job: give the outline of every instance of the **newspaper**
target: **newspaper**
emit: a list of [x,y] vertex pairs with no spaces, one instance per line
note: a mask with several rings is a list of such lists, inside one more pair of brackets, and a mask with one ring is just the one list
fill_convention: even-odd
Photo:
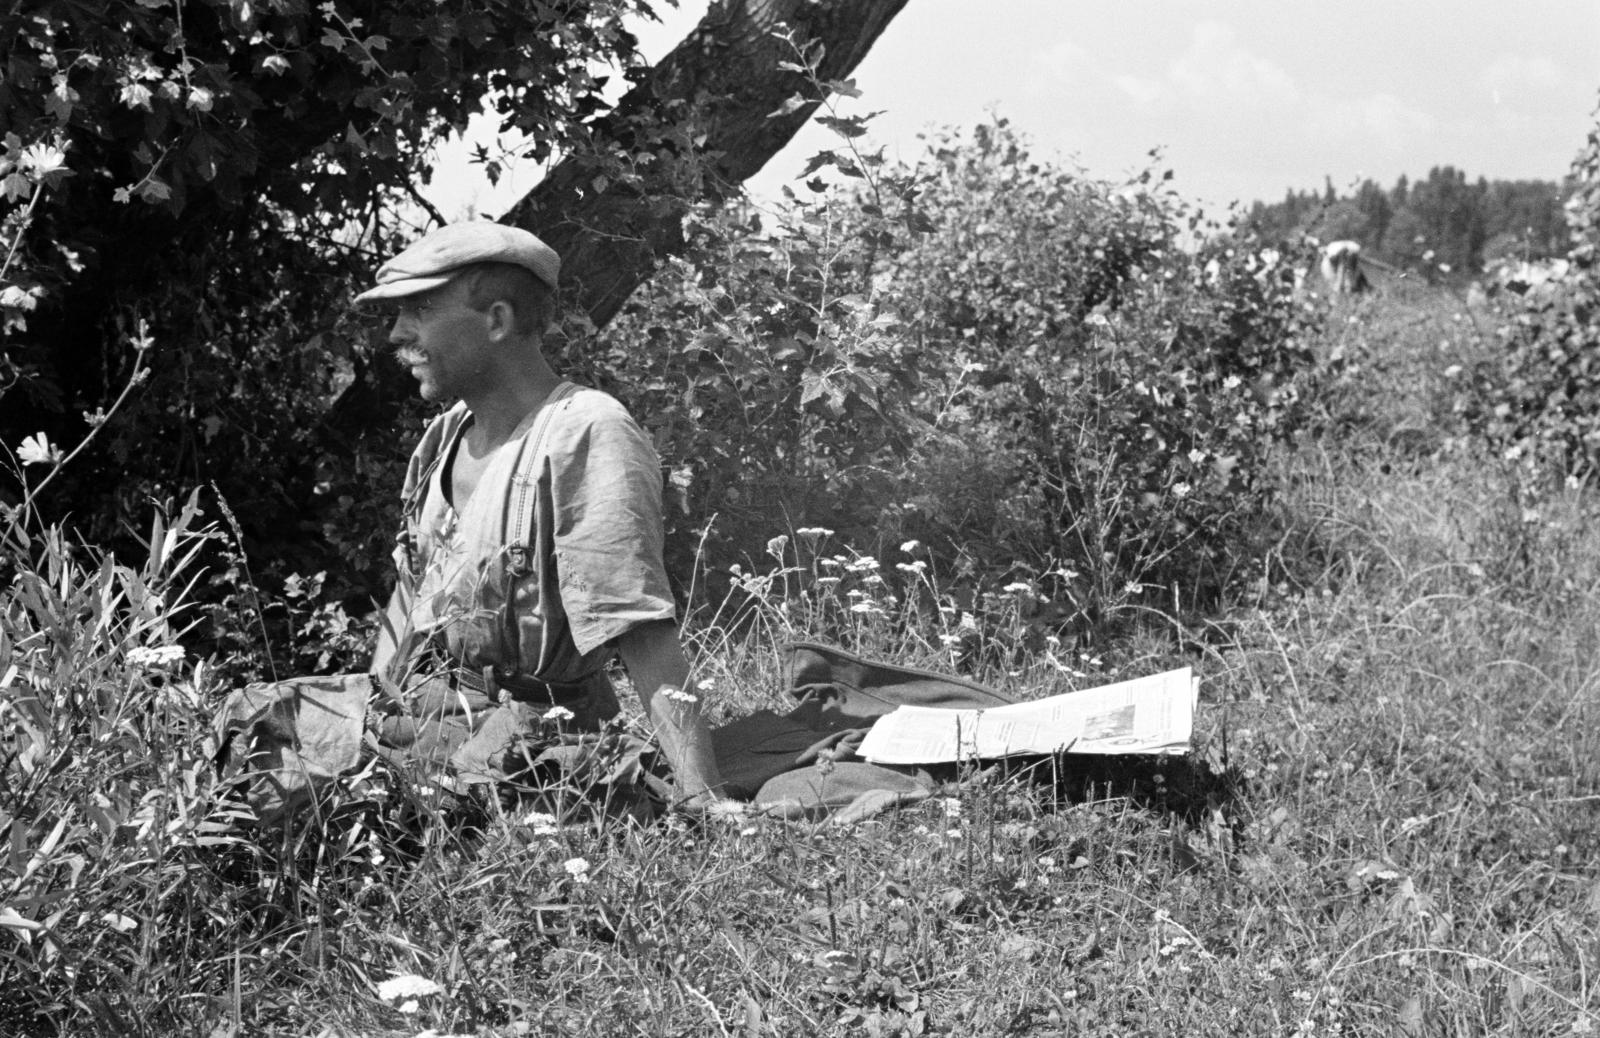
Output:
[[940,763],[1064,752],[1106,754],[1180,754],[1188,751],[1199,684],[1188,667],[1146,677],[1033,701],[986,709],[944,709],[903,705],[876,721],[858,750],[867,761],[886,764]]

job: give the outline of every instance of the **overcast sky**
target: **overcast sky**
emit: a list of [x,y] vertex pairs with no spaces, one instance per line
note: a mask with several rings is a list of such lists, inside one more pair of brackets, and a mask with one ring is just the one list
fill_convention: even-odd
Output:
[[[872,124],[874,141],[908,161],[920,151],[919,132],[945,125],[969,128],[995,110],[1032,139],[1035,153],[1081,167],[1094,178],[1118,180],[1142,167],[1147,151],[1159,147],[1181,193],[1210,205],[1280,199],[1287,188],[1320,188],[1326,175],[1341,189],[1369,176],[1388,187],[1401,172],[1415,179],[1444,164],[1492,179],[1560,179],[1581,146],[1600,97],[1600,0],[1346,0],[1304,4],[1282,0],[984,0],[909,0],[854,75],[864,95],[856,111],[885,110]],[[538,177],[534,169],[491,192],[453,157],[432,194],[452,216],[474,201],[482,212],[497,214]],[[805,158],[833,141],[813,125],[762,171],[750,186],[765,195],[798,174]],[[639,29],[643,51],[651,60],[665,53],[705,13],[706,0],[684,0],[677,11],[662,8],[663,24]]]

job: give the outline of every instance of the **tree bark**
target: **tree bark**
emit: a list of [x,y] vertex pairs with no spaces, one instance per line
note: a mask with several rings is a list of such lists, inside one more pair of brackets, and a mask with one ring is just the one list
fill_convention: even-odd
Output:
[[[501,218],[536,233],[563,256],[562,280],[569,307],[583,310],[598,327],[609,321],[662,259],[682,251],[681,218],[695,201],[725,199],[789,142],[821,102],[807,76],[779,68],[779,62],[802,63],[791,44],[773,34],[787,25],[798,43],[824,48],[815,73],[823,81],[844,79],[859,63],[906,0],[715,0],[700,25],[622,98],[615,112],[597,126],[591,150],[562,160],[541,183]],[[772,114],[797,93],[811,100],[783,115]]]

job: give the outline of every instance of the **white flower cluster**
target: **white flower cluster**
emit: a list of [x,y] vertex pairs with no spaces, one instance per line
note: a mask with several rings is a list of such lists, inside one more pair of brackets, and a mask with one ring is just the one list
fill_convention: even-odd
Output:
[[534,811],[522,818],[522,824],[529,826],[534,836],[552,836],[558,834],[559,830],[558,821],[555,816],[546,813]]
[[397,1008],[402,1012],[408,1014],[416,1012],[418,1008],[418,998],[441,994],[443,990],[442,986],[435,981],[415,974],[402,974],[378,983],[376,987],[378,996],[385,1001],[393,1002],[405,999]]
[[155,647],[137,647],[129,651],[126,658],[129,665],[142,668],[149,668],[165,666],[181,662],[185,656],[185,651],[181,646],[170,645]]

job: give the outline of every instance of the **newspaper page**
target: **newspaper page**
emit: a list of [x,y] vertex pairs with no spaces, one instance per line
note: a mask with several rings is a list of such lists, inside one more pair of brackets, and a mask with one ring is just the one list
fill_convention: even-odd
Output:
[[1110,754],[1182,754],[1189,748],[1198,684],[1189,667],[1039,700],[983,710],[954,710],[905,705],[877,720],[858,750],[865,760],[886,764],[944,763],[1060,752]]

